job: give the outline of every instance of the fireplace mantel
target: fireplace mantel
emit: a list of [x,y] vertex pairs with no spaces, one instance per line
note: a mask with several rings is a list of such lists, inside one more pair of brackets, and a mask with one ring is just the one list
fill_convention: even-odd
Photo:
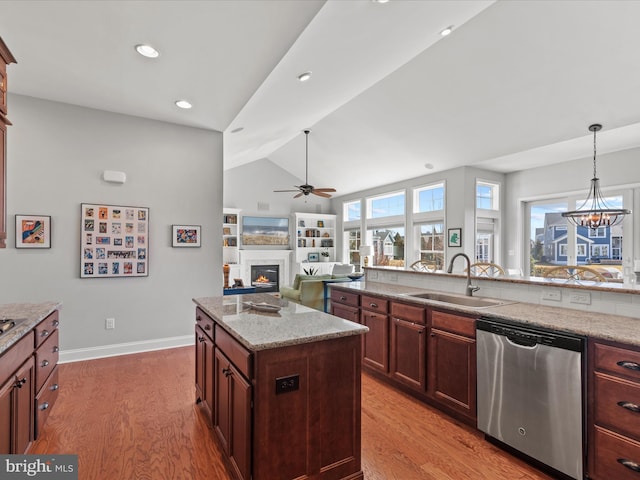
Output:
[[279,265],[279,282],[280,286],[291,285],[290,271],[291,265],[292,250],[247,250],[239,250],[241,278],[249,280],[251,277],[251,265]]

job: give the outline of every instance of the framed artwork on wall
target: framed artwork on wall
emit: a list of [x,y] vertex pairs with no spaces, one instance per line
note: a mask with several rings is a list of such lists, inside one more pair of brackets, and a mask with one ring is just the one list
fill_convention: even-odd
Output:
[[462,245],[461,228],[451,228],[449,229],[448,230],[448,246],[451,247],[461,247]]
[[81,206],[81,229],[80,274],[81,278],[133,277],[148,276],[149,246],[149,209],[145,207],[123,206],[95,204],[83,204]]
[[51,217],[42,215],[15,215],[15,224],[16,248],[51,248]]
[[201,247],[201,225],[172,225],[172,247]]

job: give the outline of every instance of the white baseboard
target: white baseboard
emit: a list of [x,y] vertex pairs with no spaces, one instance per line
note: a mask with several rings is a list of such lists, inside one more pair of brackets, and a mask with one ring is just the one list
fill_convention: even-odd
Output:
[[185,335],[187,336],[174,337],[116,344],[94,347],[66,350],[60,352],[58,364],[66,363],[123,355],[187,346],[195,344],[193,335]]

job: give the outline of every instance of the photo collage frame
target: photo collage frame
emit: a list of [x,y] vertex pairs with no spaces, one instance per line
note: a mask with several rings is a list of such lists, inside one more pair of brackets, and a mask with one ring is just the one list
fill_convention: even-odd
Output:
[[145,207],[121,206],[82,203],[81,208],[81,231],[80,278],[138,277],[148,275],[149,243],[149,209]]

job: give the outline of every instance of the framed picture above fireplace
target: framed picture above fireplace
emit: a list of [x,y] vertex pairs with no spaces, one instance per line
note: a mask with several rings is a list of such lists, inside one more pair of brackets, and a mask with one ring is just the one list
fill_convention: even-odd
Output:
[[289,219],[286,217],[264,217],[242,216],[242,242],[243,246],[253,246],[287,248],[289,247]]

